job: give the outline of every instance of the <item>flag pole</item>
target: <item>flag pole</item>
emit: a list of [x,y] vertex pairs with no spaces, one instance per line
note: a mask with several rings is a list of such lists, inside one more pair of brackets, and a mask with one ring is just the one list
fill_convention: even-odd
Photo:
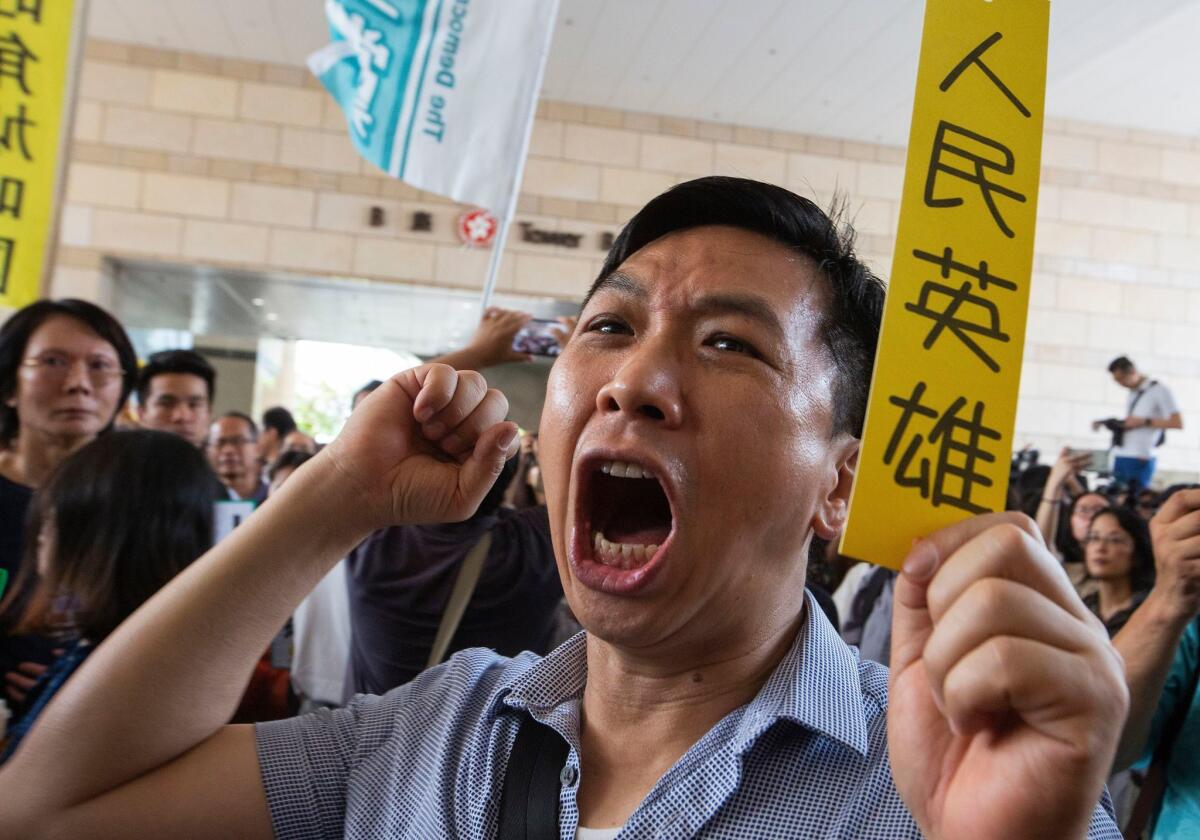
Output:
[[481,314],[487,310],[493,296],[505,245],[516,210],[535,120],[538,102],[540,98],[544,74],[559,8],[559,0],[554,0],[551,18],[538,67],[534,88],[535,94],[530,106],[522,137],[521,152],[509,193],[508,205],[500,218],[499,227],[490,260],[481,298]]

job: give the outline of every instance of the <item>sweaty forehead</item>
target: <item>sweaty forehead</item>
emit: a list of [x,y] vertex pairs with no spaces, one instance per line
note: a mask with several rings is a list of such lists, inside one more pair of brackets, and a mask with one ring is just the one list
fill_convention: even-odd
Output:
[[762,234],[726,226],[703,226],[669,234],[642,247],[623,262],[613,274],[596,283],[589,299],[614,295],[641,300],[654,309],[683,311],[705,297],[733,295],[760,303],[774,313],[784,331],[804,340],[811,336],[828,314],[832,294],[812,258]]

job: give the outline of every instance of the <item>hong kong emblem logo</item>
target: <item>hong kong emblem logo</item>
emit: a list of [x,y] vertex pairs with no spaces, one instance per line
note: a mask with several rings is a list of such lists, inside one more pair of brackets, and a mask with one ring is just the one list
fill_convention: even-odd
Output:
[[459,217],[457,229],[460,239],[467,245],[482,248],[491,245],[498,228],[497,219],[487,211],[482,209],[476,209],[464,213]]

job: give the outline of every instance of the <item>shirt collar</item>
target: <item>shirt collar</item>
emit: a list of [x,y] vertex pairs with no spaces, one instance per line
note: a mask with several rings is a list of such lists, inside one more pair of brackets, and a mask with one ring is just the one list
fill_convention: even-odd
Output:
[[535,711],[552,709],[569,700],[578,698],[582,696],[587,674],[586,643],[586,632],[580,632],[512,680],[498,689],[497,700],[504,692],[503,703],[513,708]]
[[[745,709],[733,738],[734,749],[741,754],[751,746],[781,718],[834,739],[864,756],[868,754],[868,734],[858,656],[842,641],[811,595],[806,592],[805,618],[794,643],[753,701]],[[586,653],[586,633],[581,632],[498,690],[495,698],[509,707],[543,713],[582,696],[587,674]]]
[[838,635],[811,594],[806,592],[805,618],[792,647],[747,708],[734,740],[735,749],[744,752],[779,719],[787,720],[815,732],[832,738],[866,757],[869,749],[863,689],[857,655]]

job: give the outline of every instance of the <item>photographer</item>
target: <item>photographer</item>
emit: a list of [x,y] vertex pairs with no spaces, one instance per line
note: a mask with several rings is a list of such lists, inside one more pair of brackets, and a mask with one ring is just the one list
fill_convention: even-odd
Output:
[[1113,433],[1114,478],[1128,486],[1131,496],[1150,484],[1155,468],[1154,448],[1162,444],[1165,438],[1165,429],[1183,429],[1181,414],[1173,394],[1165,385],[1140,373],[1129,358],[1121,356],[1111,362],[1108,369],[1116,382],[1130,391],[1124,419],[1111,418],[1092,422],[1093,432],[1105,426]]

